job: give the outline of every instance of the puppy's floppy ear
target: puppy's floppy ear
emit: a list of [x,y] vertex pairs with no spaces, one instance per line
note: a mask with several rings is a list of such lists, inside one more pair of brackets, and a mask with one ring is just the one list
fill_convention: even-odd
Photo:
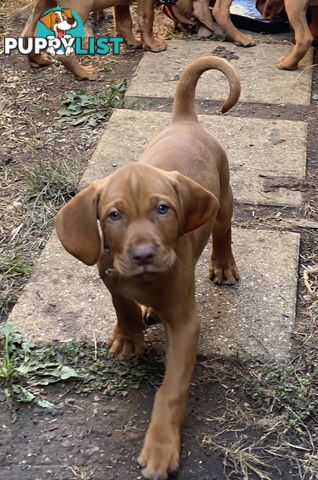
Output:
[[55,225],[58,236],[65,249],[71,254],[83,262],[88,265],[92,265],[96,263],[100,255],[101,249],[101,241],[97,221],[97,211],[99,196],[98,182],[95,182],[80,192],[65,205],[61,209],[55,217]]
[[43,23],[48,29],[52,30],[55,23],[55,13],[53,12],[49,12],[49,13],[41,17],[40,17],[39,21]]
[[61,12],[66,15],[67,18],[72,18],[72,13],[71,9],[67,9],[63,8],[62,7]]
[[168,176],[173,180],[173,184],[178,196],[182,211],[182,215],[183,229],[182,233],[187,233],[201,226],[216,213],[219,207],[219,203],[217,199],[214,195],[194,181],[178,172],[169,172]]

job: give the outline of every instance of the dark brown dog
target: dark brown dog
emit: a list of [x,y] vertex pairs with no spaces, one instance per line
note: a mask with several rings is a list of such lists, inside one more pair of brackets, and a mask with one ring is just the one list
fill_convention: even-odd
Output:
[[[163,51],[166,47],[165,42],[154,38],[153,33],[153,25],[155,0],[138,0],[138,10],[139,28],[141,35],[141,42],[134,37],[132,30],[132,20],[129,8],[129,4],[133,3],[133,0],[35,0],[32,13],[23,32],[23,37],[33,37],[37,23],[41,16],[48,10],[57,6],[62,6],[78,13],[85,24],[90,12],[99,11],[105,8],[114,7],[117,34],[123,37],[127,44],[133,46],[142,46],[155,52]],[[59,58],[66,68],[72,72],[77,78],[84,80],[95,80],[98,75],[92,66],[82,66],[74,55],[69,56],[61,55]],[[30,67],[37,67],[52,64],[52,59],[46,54],[40,54],[30,53],[29,58]]]
[[152,308],[165,327],[167,339],[166,371],[162,385],[156,394],[151,420],[138,461],[143,467],[143,476],[155,480],[167,478],[168,472],[177,469],[179,463],[180,429],[185,413],[189,387],[196,356],[200,322],[196,314],[194,272],[196,263],[212,232],[213,250],[211,255],[210,274],[215,283],[233,284],[239,278],[231,247],[232,192],[229,182],[229,169],[226,155],[220,144],[199,124],[194,107],[195,87],[201,74],[210,69],[217,69],[227,76],[230,84],[230,94],[221,111],[228,111],[237,101],[240,94],[240,83],[234,68],[225,60],[211,56],[198,59],[186,68],[178,84],[175,98],[172,123],[152,141],[137,163],[130,163],[108,177],[93,183],[78,194],[60,210],[56,218],[57,233],[66,250],[89,266],[98,263],[99,273],[111,294],[118,321],[109,340],[110,353],[124,356],[142,352],[144,347],[144,324],[141,305]]

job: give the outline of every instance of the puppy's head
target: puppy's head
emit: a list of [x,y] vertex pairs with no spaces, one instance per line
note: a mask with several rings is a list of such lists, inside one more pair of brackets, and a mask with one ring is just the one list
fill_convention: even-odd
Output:
[[264,18],[274,18],[281,14],[284,9],[284,0],[257,0],[256,2],[256,6],[257,10],[261,13]]
[[215,196],[190,179],[177,172],[166,172],[148,165],[136,163],[127,165],[105,179],[95,182],[80,192],[61,209],[55,219],[56,230],[63,245],[67,251],[88,265],[92,265],[97,262],[102,251],[102,244],[107,245],[114,260],[113,265],[120,275],[128,277],[167,272],[176,262],[176,242],[180,236],[201,226],[217,212],[219,204]]

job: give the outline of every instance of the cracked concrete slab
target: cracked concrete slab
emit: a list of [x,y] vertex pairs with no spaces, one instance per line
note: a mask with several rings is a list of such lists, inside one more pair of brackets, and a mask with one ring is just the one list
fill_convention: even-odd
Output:
[[[227,152],[231,171],[231,182],[235,199],[241,203],[300,207],[302,202],[301,181],[305,177],[307,127],[306,122],[281,120],[251,119],[217,115],[199,115],[200,120],[217,140],[218,139]],[[124,110],[116,110],[112,116],[83,177],[82,184],[87,184],[96,179],[101,178],[113,172],[115,168],[122,166],[127,162],[137,160],[151,139],[171,122],[171,114],[163,112]],[[136,125],[143,126],[136,129]]]
[[[240,282],[235,287],[217,287],[208,280],[208,263],[210,247],[206,248],[197,266],[196,276],[198,311],[203,321],[199,352],[207,355],[215,353],[227,354],[237,348],[243,349],[252,354],[264,356],[268,358],[287,358],[290,347],[290,339],[295,317],[299,242],[299,234],[241,229],[235,229],[233,236],[234,251],[241,276]],[[99,278],[95,267],[87,267],[64,251],[55,234],[53,234],[42,254],[32,277],[23,292],[10,317],[10,322],[15,324],[17,330],[40,343],[55,340],[64,341],[72,338],[104,341],[115,322],[115,315],[109,293]],[[151,328],[146,337],[150,340],[162,341],[162,327],[158,325]]]
[[[242,84],[241,101],[285,105],[283,104],[309,105],[310,101],[311,79],[311,69],[306,67],[312,65],[312,51],[311,49],[300,64],[301,69],[294,71],[281,71],[276,68],[276,63],[279,58],[288,54],[293,46],[289,44],[277,44],[261,43],[253,47],[245,49],[228,42],[171,40],[166,51],[157,54],[145,53],[127,90],[125,103],[128,108],[139,98],[146,97],[169,98],[173,97],[177,81],[185,66],[200,56],[212,54],[220,56],[229,60],[233,66],[237,68]],[[210,71],[202,76],[197,87],[196,98],[200,100],[224,100],[228,90],[228,83],[223,75],[215,71]]]

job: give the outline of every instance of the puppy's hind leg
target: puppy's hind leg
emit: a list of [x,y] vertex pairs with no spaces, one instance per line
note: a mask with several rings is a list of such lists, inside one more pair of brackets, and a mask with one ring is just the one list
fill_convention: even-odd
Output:
[[[25,39],[30,38],[35,36],[35,31],[36,25],[40,17],[48,10],[57,6],[55,0],[37,0],[34,5],[31,15],[22,33],[22,35]],[[44,53],[40,54],[36,54],[32,51],[28,56],[29,63],[32,68],[36,68],[52,64],[53,60],[50,56]]]
[[142,47],[142,42],[136,39],[133,34],[132,27],[133,24],[129,5],[118,5],[114,7],[114,13],[115,23],[117,35],[123,37],[128,46],[135,47],[135,48]]
[[212,232],[213,245],[209,272],[211,280],[216,284],[220,285],[222,284],[233,285],[239,278],[238,270],[235,261],[232,250],[231,241],[231,221],[233,213],[233,199],[231,187],[228,185],[227,190],[222,192],[222,198],[220,198],[220,206]]
[[293,0],[285,0],[285,7],[291,25],[294,30],[296,43],[291,53],[286,57],[281,58],[277,63],[277,67],[280,69],[292,70],[297,68],[299,62],[306,54],[313,40],[313,36],[308,25],[306,16],[307,12],[308,2],[300,1],[296,2]]
[[237,45],[241,46],[246,47],[254,46],[256,42],[251,35],[243,34],[234,26],[231,20],[230,15],[230,8],[233,0],[216,0],[215,4],[213,8],[213,16],[218,24],[222,29],[227,36]]
[[140,28],[143,45],[145,48],[150,50],[154,52],[158,52],[162,51],[166,49],[166,43],[162,40],[154,38],[153,28],[154,16],[155,0],[138,0],[138,8],[139,28]]

